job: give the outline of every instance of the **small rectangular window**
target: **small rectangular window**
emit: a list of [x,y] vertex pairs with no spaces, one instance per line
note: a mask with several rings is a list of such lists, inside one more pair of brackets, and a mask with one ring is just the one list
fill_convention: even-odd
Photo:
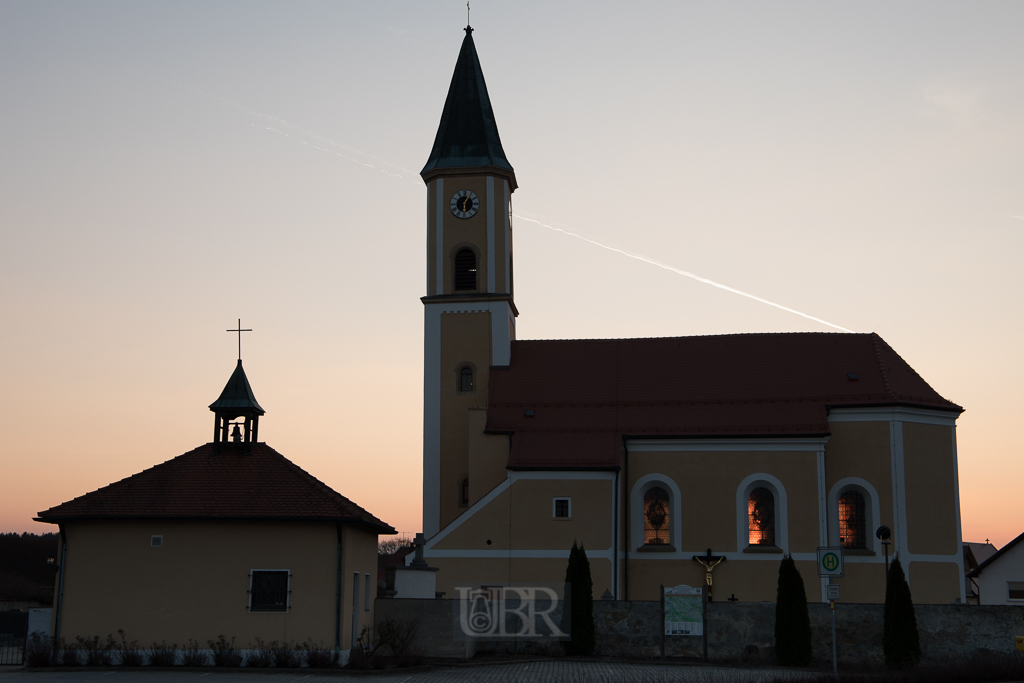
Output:
[[555,498],[553,502],[553,518],[571,518],[571,498]]
[[250,611],[271,612],[287,612],[289,603],[289,582],[290,574],[289,570],[253,570],[251,574],[250,591]]
[[162,535],[151,535],[151,547],[162,547],[162,542],[163,538]]
[[1011,600],[1024,600],[1024,581],[1009,581],[1008,584],[1008,598]]
[[365,573],[364,607],[364,611],[369,612],[371,608],[371,576],[369,573]]

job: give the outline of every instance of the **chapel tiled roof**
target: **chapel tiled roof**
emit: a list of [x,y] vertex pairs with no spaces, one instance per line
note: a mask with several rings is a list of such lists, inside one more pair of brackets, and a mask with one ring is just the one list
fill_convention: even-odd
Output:
[[241,443],[214,444],[209,443],[168,461],[39,513],[38,521],[54,523],[77,519],[120,519],[143,518],[186,519],[247,519],[348,522],[367,526],[382,534],[397,533],[392,527],[324,484],[264,443],[247,444]]
[[908,406],[962,413],[962,408],[938,395],[878,334],[782,333],[635,339],[512,341],[510,366],[490,369],[487,431],[513,433],[509,468],[605,468],[619,466],[623,438],[805,436],[828,435],[828,408],[843,406]]

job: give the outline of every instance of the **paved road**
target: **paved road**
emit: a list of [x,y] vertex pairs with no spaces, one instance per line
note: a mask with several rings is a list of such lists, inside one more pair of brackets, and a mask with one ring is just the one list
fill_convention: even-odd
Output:
[[695,665],[672,665],[570,661],[561,660],[472,666],[438,667],[428,670],[382,673],[368,676],[338,672],[275,672],[271,670],[188,672],[132,670],[102,670],[40,671],[0,669],[0,683],[50,683],[63,682],[128,683],[172,683],[204,679],[210,683],[275,683],[355,680],[367,683],[673,683],[769,683],[784,678],[796,680],[813,676],[807,672],[783,671],[772,669],[742,669]]

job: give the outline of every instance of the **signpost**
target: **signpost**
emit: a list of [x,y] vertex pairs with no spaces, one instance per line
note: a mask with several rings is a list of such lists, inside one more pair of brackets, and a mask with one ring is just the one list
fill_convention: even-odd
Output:
[[830,603],[832,619],[833,661],[834,676],[838,676],[837,663],[835,613],[835,601],[839,599],[840,591],[838,585],[831,583],[833,577],[843,577],[845,573],[845,566],[842,546],[833,547],[825,546],[817,548],[817,570],[819,578],[828,578],[829,582],[826,587],[826,595]]

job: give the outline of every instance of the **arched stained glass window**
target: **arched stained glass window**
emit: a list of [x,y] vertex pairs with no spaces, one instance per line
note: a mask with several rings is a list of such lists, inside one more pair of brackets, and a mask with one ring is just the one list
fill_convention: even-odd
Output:
[[655,487],[648,490],[644,496],[644,544],[649,545],[665,545],[670,544],[670,522],[669,499],[667,492],[663,488]]
[[454,260],[454,288],[456,291],[477,290],[477,260],[476,255],[472,249],[466,248],[462,248],[456,254]]
[[749,531],[748,540],[749,545],[775,545],[775,503],[774,496],[770,490],[763,488],[756,488],[750,493],[748,501],[748,527]]
[[857,549],[866,548],[866,525],[865,502],[863,494],[855,490],[843,492],[838,501],[838,511],[840,538],[842,548]]

